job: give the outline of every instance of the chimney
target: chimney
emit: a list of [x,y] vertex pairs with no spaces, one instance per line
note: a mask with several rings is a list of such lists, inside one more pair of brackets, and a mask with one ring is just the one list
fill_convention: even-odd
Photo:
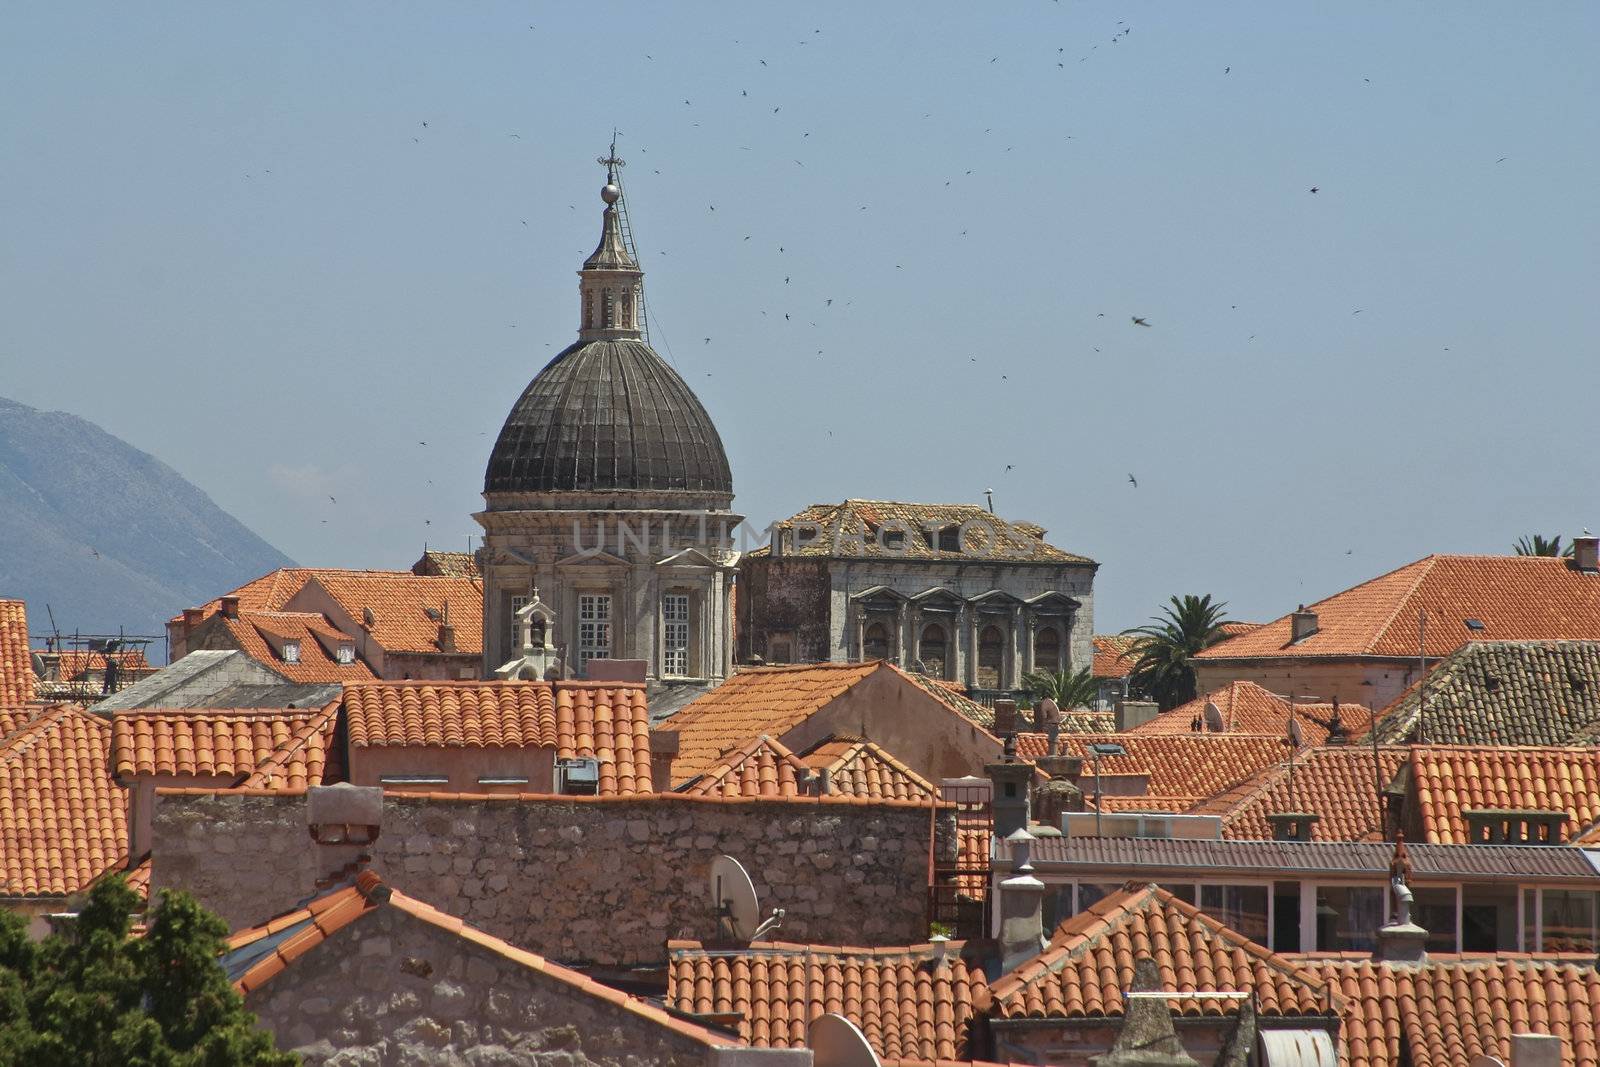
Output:
[[1019,830],[1025,830],[1031,820],[1030,787],[1035,770],[1033,763],[1010,758],[1001,761],[987,764],[985,770],[992,783],[991,807],[995,834],[1004,838]]
[[677,730],[663,730],[650,731],[651,771],[652,789],[658,793],[670,792],[673,788],[673,768],[674,762],[680,751],[680,736]]
[[1590,574],[1600,573],[1600,538],[1586,533],[1573,539],[1573,562],[1576,569],[1583,573]]
[[1309,637],[1318,632],[1318,617],[1315,611],[1310,611],[1302,603],[1297,610],[1291,614],[1291,644],[1296,643]]
[[203,620],[204,612],[202,608],[195,607],[183,609],[183,629],[186,636],[194,630]]
[[1268,813],[1267,819],[1271,827],[1273,840],[1307,842],[1312,841],[1314,827],[1320,816],[1314,813],[1298,812]]
[[1424,960],[1428,932],[1412,920],[1413,894],[1409,887],[1411,869],[1403,838],[1397,836],[1394,855],[1391,865],[1389,895],[1393,914],[1391,920],[1377,932],[1377,944],[1375,959],[1385,962],[1419,964]]
[[1115,709],[1116,732],[1127,732],[1134,727],[1154,719],[1159,713],[1159,704],[1149,701],[1118,700]]
[[447,622],[441,622],[438,627],[438,633],[437,642],[439,649],[442,653],[453,653],[457,651],[454,626]]
[[1035,700],[1031,710],[1033,732],[1040,733],[1045,732],[1046,726],[1045,706],[1043,699]]
[[1001,698],[994,701],[994,732],[996,736],[1003,738],[1016,733],[1017,727],[1017,718],[1015,701],[1011,699]]
[[239,610],[239,597],[232,595],[226,595],[219,598],[220,612],[223,616],[232,619],[238,618]]
[[1029,854],[1034,837],[1025,830],[1020,828],[1004,838],[1010,852],[1012,870],[1010,876],[999,883],[1000,939],[1002,955],[1001,973],[1008,973],[1039,954],[1045,944],[1042,913],[1042,903],[1045,890],[1044,884],[1034,876]]
[[1524,1033],[1514,1033],[1511,1037],[1511,1056],[1510,1067],[1561,1067],[1566,1061],[1564,1057],[1565,1043],[1560,1036]]
[[363,787],[345,782],[329,786],[312,786],[307,790],[306,813],[309,835],[318,847],[316,865],[319,872],[318,888],[324,888],[348,877],[360,866],[370,862],[369,846],[379,837],[383,802],[382,788],[377,786]]

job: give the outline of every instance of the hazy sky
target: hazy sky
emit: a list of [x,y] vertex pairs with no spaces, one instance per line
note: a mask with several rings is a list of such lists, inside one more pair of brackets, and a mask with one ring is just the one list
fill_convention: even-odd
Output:
[[1600,395],[1600,4],[1093,4],[1028,0],[1009,4],[14,4],[0,36],[0,395],[85,416],[171,464],[280,549],[306,564],[408,566],[423,546],[465,547],[492,437],[529,378],[576,334],[576,268],[598,238],[602,152],[616,125],[658,347],[698,393],[720,428],[734,470],[737,507],[759,524],[844,496],[978,502],[991,486],[1000,514],[1041,522],[1054,543],[1099,559],[1097,629],[1138,624],[1172,592],[1214,592],[1241,618],[1267,618],[1433,551],[1503,552],[1519,534],[1600,528],[1596,402]]

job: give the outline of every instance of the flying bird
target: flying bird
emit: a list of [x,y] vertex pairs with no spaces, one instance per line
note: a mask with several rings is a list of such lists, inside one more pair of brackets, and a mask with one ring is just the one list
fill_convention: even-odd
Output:
[[1127,480],[1131,483],[1134,488],[1138,488],[1138,483],[1135,477],[1130,473],[1127,476]]
[[1309,189],[1309,193],[1315,194],[1319,192],[1319,187],[1314,186]]
[[1132,316],[1131,319],[1133,324],[1149,328],[1151,325],[1144,317]]

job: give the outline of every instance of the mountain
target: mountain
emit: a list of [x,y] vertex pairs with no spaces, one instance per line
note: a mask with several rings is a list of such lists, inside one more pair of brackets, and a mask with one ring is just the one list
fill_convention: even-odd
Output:
[[[166,618],[292,561],[213,503],[207,495],[163,463],[80,417],[60,412],[46,412],[0,397],[0,596],[27,600],[30,628],[36,634],[48,629],[47,603],[63,632],[163,634]],[[162,658],[163,645],[151,646],[152,661]]]

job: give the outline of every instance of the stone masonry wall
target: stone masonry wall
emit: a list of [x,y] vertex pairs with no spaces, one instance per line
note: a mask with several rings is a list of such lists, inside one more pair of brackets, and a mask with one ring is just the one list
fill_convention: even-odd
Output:
[[583,995],[569,985],[391,907],[381,907],[343,929],[247,997],[247,1006],[276,1037],[279,1049],[298,1051],[307,1067],[378,1067],[386,1064],[579,1067],[592,1064],[680,1067],[699,1067],[708,1060],[706,1045],[596,997]]
[[[678,796],[644,798],[455,798],[390,796],[385,801],[381,836],[372,849],[372,867],[396,888],[519,946],[567,962],[625,965],[661,962],[668,938],[713,939],[717,931],[707,883],[711,858],[724,853],[737,858],[751,874],[763,912],[779,906],[788,912],[776,937],[836,944],[900,945],[924,940],[930,816],[926,805],[806,799],[734,801]],[[236,928],[264,921],[313,893],[315,880],[332,864],[309,839],[302,796],[253,793],[172,793],[158,794],[154,824],[152,887],[187,889]],[[954,859],[953,815],[941,811],[938,844],[943,863]]]

